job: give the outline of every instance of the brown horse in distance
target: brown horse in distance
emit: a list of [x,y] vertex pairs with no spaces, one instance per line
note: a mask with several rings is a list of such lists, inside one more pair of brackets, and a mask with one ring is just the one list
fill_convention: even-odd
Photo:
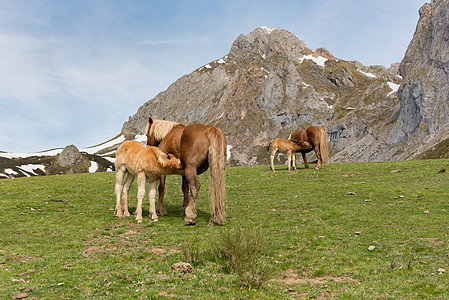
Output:
[[[226,163],[226,139],[223,133],[218,128],[201,124],[193,124],[186,126],[179,123],[163,120],[154,120],[150,117],[146,130],[147,138],[147,145],[154,146],[158,146],[163,152],[175,155],[180,158],[184,171],[182,182],[182,188],[184,195],[184,203],[180,213],[185,214],[185,225],[195,225],[197,216],[196,209],[196,202],[200,188],[200,184],[197,175],[203,173],[210,167],[210,179],[209,188],[210,194],[211,218],[208,225],[223,225],[225,222],[225,205],[226,193],[224,180]],[[159,191],[159,199],[157,209],[158,214],[165,214],[165,211],[163,199],[165,191],[165,178],[163,175],[160,180]],[[190,188],[190,198],[189,195],[189,186]]]
[[[310,168],[305,154],[314,150],[317,158],[317,163],[315,169],[320,169],[323,164],[328,164],[328,152],[327,133],[324,127],[311,126],[305,130],[295,130],[290,134],[289,139],[293,139],[302,142],[307,142],[311,144],[312,148],[308,149],[300,150],[305,164],[305,168]],[[296,168],[296,158],[294,155],[293,160],[294,165]]]
[[[288,166],[288,170],[291,171],[291,161],[293,156],[296,151],[304,150],[305,149],[312,148],[309,142],[301,142],[294,140],[286,140],[279,138],[275,138],[270,144],[271,155],[270,156],[271,166],[271,170],[275,171],[274,166],[274,159],[277,151],[283,153],[287,153]],[[294,164],[293,168],[296,169],[296,164]]]

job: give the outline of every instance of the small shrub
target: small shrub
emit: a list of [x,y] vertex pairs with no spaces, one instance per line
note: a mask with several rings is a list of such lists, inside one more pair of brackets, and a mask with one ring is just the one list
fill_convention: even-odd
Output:
[[225,259],[224,263],[225,267],[231,271],[235,272],[245,285],[249,285],[257,288],[270,279],[273,273],[271,268],[260,260],[267,250],[268,246],[268,241],[259,228],[249,229],[233,228],[222,232],[212,246],[213,250],[218,257]]
[[200,256],[201,252],[199,242],[198,234],[196,234],[193,238],[183,242],[180,248],[187,262],[195,264],[196,263],[200,262]]

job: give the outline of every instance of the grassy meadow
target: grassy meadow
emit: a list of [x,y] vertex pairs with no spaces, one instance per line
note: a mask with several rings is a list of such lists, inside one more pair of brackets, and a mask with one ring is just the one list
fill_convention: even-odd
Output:
[[[181,180],[180,176],[170,176],[167,181],[166,204],[168,215],[160,218],[159,222],[151,223],[148,214],[148,197],[144,203],[144,221],[138,225],[132,217],[120,219],[113,217],[115,202],[114,189],[115,173],[102,173],[24,178],[0,180],[0,299],[26,298],[31,299],[152,299],[156,298],[227,299],[296,299],[309,298],[364,299],[392,299],[449,298],[449,240],[449,160],[416,160],[412,161],[369,163],[333,163],[318,171],[300,169],[288,172],[285,165],[277,165],[277,171],[270,171],[269,166],[235,167],[226,169],[227,201],[227,224],[221,227],[207,227],[210,216],[208,197],[208,172],[200,177],[202,185],[197,207],[198,217],[196,226],[184,226],[184,218],[178,214],[182,204]],[[243,280],[227,262],[227,257],[216,252],[217,243],[226,243],[224,236],[241,232],[253,232],[244,236],[254,248],[263,240],[259,255],[248,271],[257,284]],[[180,273],[170,270],[175,263],[189,261],[193,267],[192,272]],[[134,182],[130,199],[130,212],[135,211],[137,186]]]

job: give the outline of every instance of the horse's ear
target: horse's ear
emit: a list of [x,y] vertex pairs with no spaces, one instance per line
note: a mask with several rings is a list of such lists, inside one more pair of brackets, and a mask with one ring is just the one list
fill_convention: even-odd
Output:
[[149,124],[151,125],[153,122],[153,120],[150,116],[149,118]]
[[165,116],[164,118],[161,120],[165,120]]

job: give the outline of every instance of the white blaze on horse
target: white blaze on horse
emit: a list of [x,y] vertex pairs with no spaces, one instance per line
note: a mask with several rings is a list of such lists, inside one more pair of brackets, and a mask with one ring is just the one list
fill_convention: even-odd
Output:
[[[317,163],[315,169],[320,169],[323,165],[328,163],[328,150],[327,133],[324,127],[311,126],[305,130],[295,130],[290,134],[289,139],[294,140],[301,142],[307,142],[311,144],[312,148],[299,151],[302,155],[304,162],[305,168],[310,168],[306,157],[306,153],[313,151],[315,152],[317,159]],[[293,155],[293,163],[295,169],[296,167],[296,157],[297,156]]]
[[[292,157],[296,151],[307,149],[312,149],[311,143],[305,142],[301,142],[294,140],[286,140],[279,138],[275,138],[270,144],[271,156],[270,154],[271,164],[271,170],[275,171],[274,166],[274,159],[277,151],[283,153],[287,153],[288,165],[288,170],[291,171],[291,165]],[[294,165],[293,169],[296,169],[296,165]]]
[[[149,211],[151,219],[154,221],[158,220],[155,207],[155,200],[157,183],[161,175],[176,174],[182,174],[183,172],[180,160],[173,155],[166,154],[158,148],[150,146],[145,147],[142,143],[135,141],[125,141],[117,148],[115,165],[116,169],[116,182],[115,187],[116,201],[115,216],[119,217],[130,216],[128,209],[128,194],[135,177],[137,177],[138,185],[138,202],[136,210],[136,222],[142,222],[142,201],[145,195],[145,184],[147,180],[150,186],[149,195],[150,208]],[[123,190],[123,203],[119,202]],[[126,174],[128,175],[123,187],[123,180]]]

